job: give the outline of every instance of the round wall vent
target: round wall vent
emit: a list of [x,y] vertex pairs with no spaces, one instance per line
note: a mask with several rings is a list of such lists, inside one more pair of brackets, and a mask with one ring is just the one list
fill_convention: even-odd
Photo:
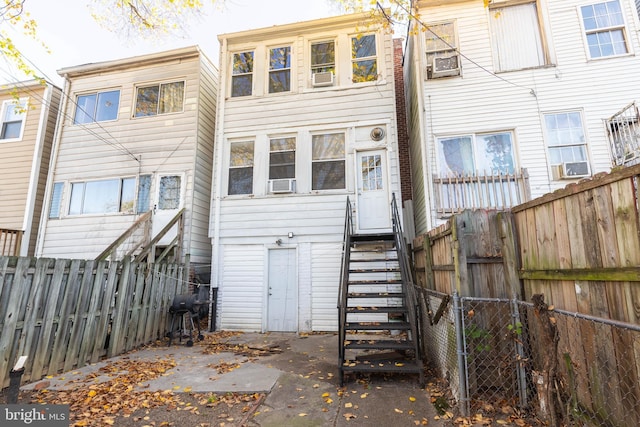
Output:
[[374,127],[376,128],[373,128],[370,134],[371,139],[375,141],[381,141],[384,137],[385,136],[385,132],[383,128],[379,127]]

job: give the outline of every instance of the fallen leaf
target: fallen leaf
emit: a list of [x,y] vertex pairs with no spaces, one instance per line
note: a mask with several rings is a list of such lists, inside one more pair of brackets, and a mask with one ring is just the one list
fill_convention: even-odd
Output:
[[330,396],[330,393],[328,392],[324,392],[326,393],[323,393],[321,397],[324,398],[326,398]]
[[364,393],[360,395],[360,398],[363,399],[367,398],[368,394],[369,393]]
[[397,408],[396,408],[393,410],[397,413],[403,413],[403,411]]
[[409,399],[409,401],[414,402],[416,401],[416,398],[412,396],[410,396]]
[[298,416],[300,417],[304,417],[308,415],[305,413],[299,413]]
[[347,408],[352,408],[353,406],[353,404],[349,402],[345,403],[344,407]]

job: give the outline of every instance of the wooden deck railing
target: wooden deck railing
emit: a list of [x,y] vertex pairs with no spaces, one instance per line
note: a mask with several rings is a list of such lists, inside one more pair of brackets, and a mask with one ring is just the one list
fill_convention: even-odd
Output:
[[494,174],[480,173],[465,175],[433,178],[435,198],[435,210],[438,217],[443,218],[467,209],[505,209],[530,200],[529,177],[526,168],[511,174]]
[[23,230],[16,230],[0,228],[0,256],[19,256],[20,254],[21,245],[23,234]]

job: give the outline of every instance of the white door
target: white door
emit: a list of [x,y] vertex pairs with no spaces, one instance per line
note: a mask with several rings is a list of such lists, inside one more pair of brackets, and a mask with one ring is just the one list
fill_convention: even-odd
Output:
[[362,231],[375,231],[384,229],[388,230],[391,226],[390,204],[386,164],[386,150],[376,150],[374,151],[363,151],[357,153],[357,207],[358,229]]
[[[154,207],[154,211],[152,231],[152,237],[155,237],[175,216],[183,205],[182,195],[183,179],[182,175],[163,175],[158,177],[158,181],[156,187],[156,203]],[[168,245],[177,236],[177,224],[169,230],[169,232],[159,241],[159,245]]]
[[285,248],[287,249],[270,249],[268,255],[269,260],[268,271],[268,292],[267,315],[267,331],[293,332],[297,331],[297,297],[296,274],[296,249]]

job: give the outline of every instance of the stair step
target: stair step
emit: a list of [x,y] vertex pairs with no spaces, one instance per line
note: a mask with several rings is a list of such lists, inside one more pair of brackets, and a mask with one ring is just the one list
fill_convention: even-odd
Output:
[[403,298],[405,293],[400,292],[351,292],[347,294],[347,298]]
[[350,258],[350,263],[371,262],[398,262],[398,258],[392,258],[387,257],[383,258],[365,258],[361,259],[357,258]]
[[346,340],[344,344],[345,350],[349,349],[356,350],[354,349],[371,350],[381,349],[398,350],[409,350],[414,349],[414,343],[411,341],[383,340]]
[[350,274],[351,273],[399,273],[400,271],[399,267],[388,267],[386,268],[369,268],[349,269]]
[[407,308],[403,306],[389,307],[360,306],[354,307],[347,307],[346,310],[347,313],[404,313],[408,312]]
[[348,285],[374,285],[378,284],[382,285],[387,284],[401,284],[403,283],[401,279],[386,279],[384,280],[350,280],[348,281]]
[[351,240],[354,242],[374,242],[378,241],[389,242],[394,242],[394,237],[393,233],[377,233],[375,234],[355,234],[351,235]]
[[344,329],[347,330],[409,330],[411,325],[407,322],[346,322]]
[[400,360],[395,359],[391,360],[377,360],[368,362],[366,361],[345,361],[341,368],[343,372],[368,372],[391,373],[421,373],[422,369],[422,364],[413,360]]

